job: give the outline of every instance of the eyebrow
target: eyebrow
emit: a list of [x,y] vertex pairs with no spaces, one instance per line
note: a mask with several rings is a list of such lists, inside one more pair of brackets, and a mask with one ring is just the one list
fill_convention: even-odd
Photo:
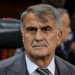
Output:
[[[53,28],[49,25],[44,25],[46,26],[42,26],[39,28],[48,28],[52,29]],[[32,25],[25,28],[33,28],[37,29],[37,26],[34,26]]]
[[48,25],[40,27],[43,28],[48,28],[52,29],[52,27]]

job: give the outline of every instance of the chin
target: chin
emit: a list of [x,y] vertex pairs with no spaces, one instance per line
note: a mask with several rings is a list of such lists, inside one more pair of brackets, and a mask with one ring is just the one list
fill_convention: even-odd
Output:
[[45,57],[49,55],[46,53],[38,53],[40,54],[35,54],[36,57]]

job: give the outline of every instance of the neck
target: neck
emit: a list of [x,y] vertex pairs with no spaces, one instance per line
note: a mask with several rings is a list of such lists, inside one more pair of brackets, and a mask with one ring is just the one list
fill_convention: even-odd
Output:
[[48,56],[40,57],[34,57],[36,58],[28,56],[30,60],[34,63],[39,67],[41,68],[45,68],[51,63],[53,56],[52,54],[52,56]]

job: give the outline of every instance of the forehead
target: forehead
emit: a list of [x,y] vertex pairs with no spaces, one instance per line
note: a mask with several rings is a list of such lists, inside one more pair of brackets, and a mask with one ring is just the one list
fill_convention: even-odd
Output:
[[43,16],[39,16],[33,13],[28,13],[25,17],[23,22],[25,26],[34,25],[38,25],[36,26],[43,25],[47,25],[45,24],[52,26],[52,27],[56,27],[56,21],[53,15],[44,14]]

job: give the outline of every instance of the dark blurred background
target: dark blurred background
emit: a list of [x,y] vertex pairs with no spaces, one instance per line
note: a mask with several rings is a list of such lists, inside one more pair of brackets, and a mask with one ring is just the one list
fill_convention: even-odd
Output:
[[68,13],[72,16],[73,13],[75,9],[75,4],[74,0],[0,0],[0,18],[7,17],[19,18],[20,14],[23,10],[26,10],[24,9],[31,5],[42,3],[48,3],[54,5],[56,7],[61,7],[65,8],[70,12]]

